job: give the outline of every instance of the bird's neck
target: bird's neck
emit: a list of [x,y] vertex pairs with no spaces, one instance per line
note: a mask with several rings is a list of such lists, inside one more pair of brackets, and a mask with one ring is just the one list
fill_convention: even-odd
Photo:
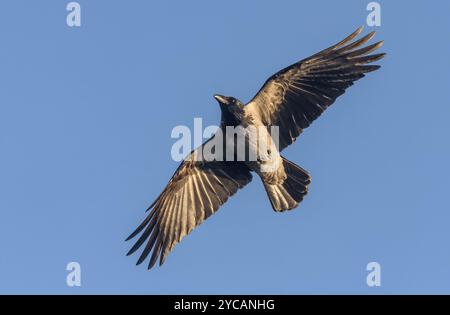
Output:
[[244,109],[238,106],[224,106],[226,107],[221,107],[222,114],[221,121],[223,125],[228,126],[237,126],[243,124],[245,121],[245,113]]

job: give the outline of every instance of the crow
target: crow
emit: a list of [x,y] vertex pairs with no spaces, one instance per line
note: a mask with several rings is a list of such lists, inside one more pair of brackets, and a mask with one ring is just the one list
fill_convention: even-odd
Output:
[[[213,141],[219,139],[217,133],[188,155],[180,165],[161,194],[148,208],[149,213],[141,224],[126,240],[129,240],[142,233],[127,255],[131,255],[144,244],[144,248],[136,264],[141,264],[151,252],[148,269],[152,268],[158,259],[161,266],[175,245],[206,219],[218,210],[228,199],[252,180],[252,172],[256,173],[262,180],[273,209],[278,212],[296,208],[307,193],[311,178],[308,172],[280,155],[279,152],[294,142],[298,136],[358,79],[364,77],[366,73],[379,69],[380,65],[367,65],[384,57],[384,53],[370,54],[382,45],[382,41],[362,47],[366,43],[373,38],[375,31],[357,40],[353,41],[362,31],[361,27],[342,41],[305,59],[291,65],[270,77],[250,102],[245,105],[236,98],[222,95],[214,95],[221,108],[221,122],[219,130],[224,133],[228,127],[253,126],[261,133],[266,145],[253,145],[247,136],[244,143],[249,146],[244,158],[239,159],[233,151],[233,159],[225,159],[223,153],[214,159],[205,159],[202,150]],[[230,149],[237,150],[238,141],[225,136],[222,140],[224,152]],[[271,158],[262,159],[259,147],[263,147]],[[268,131],[272,127],[278,127],[277,139]],[[248,158],[252,152],[256,155],[256,161]]]

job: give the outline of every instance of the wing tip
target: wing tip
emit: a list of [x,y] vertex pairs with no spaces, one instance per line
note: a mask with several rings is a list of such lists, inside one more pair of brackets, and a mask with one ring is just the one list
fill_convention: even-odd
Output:
[[384,40],[381,40],[377,42],[374,44],[375,49],[374,47],[374,51],[375,50],[379,48],[384,45]]
[[352,34],[352,35],[355,34],[355,36],[359,35],[364,29],[364,25],[362,25],[358,27]]
[[139,258],[137,262],[136,261],[136,266],[140,265],[141,263],[142,265],[143,260],[144,262],[147,257],[147,255],[143,255],[143,253]]
[[376,31],[373,31],[369,32],[365,37],[367,38],[367,42],[368,41],[372,40],[375,36],[376,35]]
[[381,65],[368,65],[363,67],[366,69],[364,69],[364,73],[367,73],[375,71],[381,68]]
[[126,242],[132,239],[135,235],[133,235],[135,233],[130,234],[124,241]]

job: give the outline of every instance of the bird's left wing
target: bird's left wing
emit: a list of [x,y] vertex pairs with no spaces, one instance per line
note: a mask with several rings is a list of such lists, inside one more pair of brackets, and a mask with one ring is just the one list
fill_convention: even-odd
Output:
[[159,257],[161,266],[164,262],[166,257],[176,244],[184,237],[211,215],[217,211],[219,207],[225,203],[229,197],[236,193],[238,189],[243,187],[252,180],[252,175],[243,162],[223,161],[194,161],[193,157],[194,151],[189,158],[182,162],[164,190],[154,203],[149,207],[151,211],[139,227],[129,236],[127,240],[131,239],[141,232],[142,234],[127,255],[134,253],[141,245],[145,243],[144,249],[138,260],[137,264],[142,263],[153,250],[148,266],[148,270],[154,265]]
[[365,73],[378,69],[379,65],[366,65],[382,58],[384,54],[368,55],[383,44],[380,42],[361,48],[360,47],[374,36],[374,31],[358,40],[350,43],[353,39],[361,33],[362,26],[356,31],[340,42],[310,57],[300,61],[280,71],[268,79],[254,98],[247,104],[246,109],[251,115],[259,117],[263,124],[267,126],[279,126],[279,147],[280,151],[294,142],[301,132],[307,127],[318,117],[355,81],[363,77]]

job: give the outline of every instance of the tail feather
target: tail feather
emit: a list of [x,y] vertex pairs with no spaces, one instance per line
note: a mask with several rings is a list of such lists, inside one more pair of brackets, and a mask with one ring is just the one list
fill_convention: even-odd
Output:
[[292,162],[282,157],[284,169],[287,177],[282,184],[273,184],[263,183],[274,211],[282,211],[294,209],[302,201],[308,190],[308,186],[311,182],[311,178],[307,171],[298,166]]

